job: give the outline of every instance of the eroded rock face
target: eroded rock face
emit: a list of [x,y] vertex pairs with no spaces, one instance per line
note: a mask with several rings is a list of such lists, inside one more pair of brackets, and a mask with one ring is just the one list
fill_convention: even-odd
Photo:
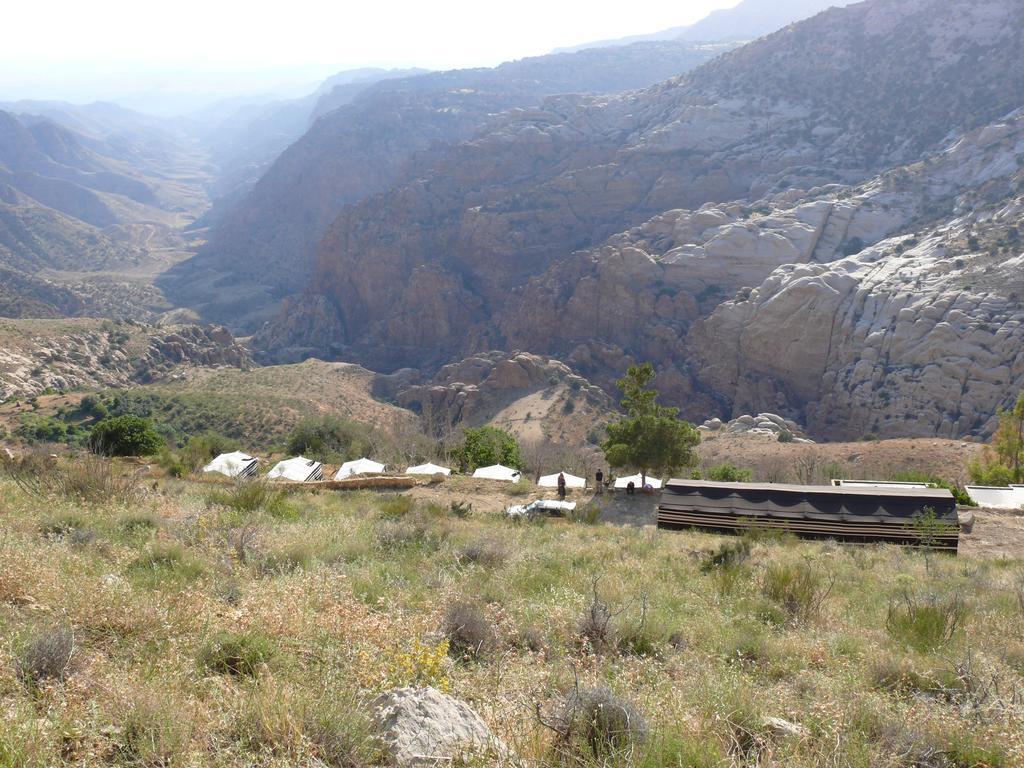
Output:
[[[708,204],[695,211],[669,211],[608,240],[604,246],[557,260],[545,273],[530,281],[501,319],[503,331],[518,347],[545,350],[562,357],[593,381],[607,383],[628,359],[655,360],[662,372],[662,390],[693,419],[712,409],[735,415],[749,408],[786,409],[817,395],[816,381],[806,381],[793,398],[783,397],[774,385],[763,383],[770,375],[816,358],[808,352],[795,361],[772,345],[761,354],[774,358],[771,368],[745,382],[739,400],[734,388],[719,389],[716,376],[703,375],[704,366],[716,366],[736,351],[716,351],[716,338],[709,339],[698,359],[685,339],[692,325],[711,313],[723,300],[741,302],[775,270],[790,264],[830,264],[930,217],[953,217],[1011,194],[1021,182],[1021,165],[1024,154],[1024,114],[1016,114],[959,138],[946,150],[925,161],[882,174],[855,188],[832,185],[808,191],[791,190],[752,204]],[[826,306],[817,305],[816,319],[805,334],[828,334],[832,322]],[[760,342],[775,340],[778,329],[767,325]]]
[[923,237],[886,240],[855,256],[829,264],[788,265],[777,270],[748,296],[723,303],[707,320],[695,326],[688,339],[702,361],[701,374],[705,382],[727,396],[735,409],[754,410],[769,405],[804,414],[809,431],[836,439],[858,438],[870,433],[885,437],[912,435],[964,436],[991,433],[997,408],[1006,406],[1024,384],[1024,256],[979,251],[981,237],[1004,241],[1024,211],[1024,199],[1018,198],[994,211],[964,217]]
[[755,415],[745,414],[726,422],[716,417],[706,421],[696,428],[707,437],[716,437],[722,435],[756,435],[778,439],[787,435],[790,441],[804,443],[811,443],[797,423],[790,419],[771,413],[762,413]]
[[209,241],[198,257],[171,270],[162,282],[170,295],[203,309],[206,317],[249,330],[260,325],[265,308],[274,306],[282,296],[302,291],[314,266],[319,242],[342,208],[419,176],[453,142],[469,139],[502,110],[540,104],[546,96],[562,93],[611,93],[650,85],[689,70],[731,46],[663,41],[517,60],[494,68],[438,72],[374,84],[345,106],[320,115],[304,136],[284,151],[255,187],[212,226]]
[[30,397],[51,390],[93,389],[107,387],[123,387],[135,383],[146,383],[171,378],[186,367],[233,367],[247,370],[254,365],[247,349],[238,343],[226,328],[213,326],[180,326],[169,329],[159,329],[129,324],[101,330],[59,333],[32,336],[7,349],[0,349],[0,400],[15,396]]
[[[1008,0],[988,0],[967,4],[922,0],[877,0],[831,11],[721,57],[691,75],[641,91],[613,97],[555,97],[538,107],[510,111],[492,121],[484,131],[436,156],[413,179],[341,212],[324,236],[310,293],[327,297],[340,318],[341,335],[333,340],[344,356],[378,369],[431,365],[438,355],[451,360],[487,348],[520,346],[563,356],[569,339],[559,340],[551,306],[576,290],[572,280],[593,271],[587,264],[561,264],[572,252],[672,210],[739,198],[756,200],[784,188],[811,190],[832,182],[858,183],[885,168],[918,160],[952,135],[1003,115],[1024,101],[1024,76],[1015,65],[1024,10]],[[741,225],[724,228],[705,242],[675,241],[703,248],[671,254],[682,270],[705,259],[712,271],[724,266],[724,283],[757,282],[748,264],[713,264],[724,253],[752,254],[767,269],[831,247],[834,240],[877,235],[885,229],[884,209],[874,221],[846,221],[856,212],[834,203],[797,211],[787,234],[762,235]],[[670,283],[633,300],[627,291],[605,292],[613,309],[601,318],[612,332],[629,332],[631,315],[668,317],[668,330],[677,337],[694,306]],[[636,254],[624,254],[623,279],[656,284],[672,261],[653,269]],[[440,312],[432,293],[413,288],[429,274],[444,285],[457,317]],[[535,282],[548,276],[557,299],[540,303],[541,322],[521,317],[534,311]],[[669,337],[637,333],[631,339],[644,355]],[[433,318],[428,344],[416,323],[393,321],[396,316]],[[594,307],[589,286],[581,286],[577,303]],[[589,324],[566,316],[567,336]],[[534,340],[549,337],[563,346],[534,346]],[[707,278],[703,288],[726,287]]]
[[484,721],[466,704],[431,687],[421,688],[396,688],[384,693],[373,702],[373,716],[378,736],[389,754],[392,764],[400,768],[449,765],[457,759],[487,759],[489,764],[501,765],[508,756],[508,749],[490,730]]
[[528,392],[567,386],[581,397],[588,399],[600,408],[610,410],[613,404],[605,392],[574,373],[566,364],[541,356],[520,352],[490,352],[470,357],[443,367],[429,383],[398,385],[396,399],[398,404],[420,413],[438,433],[461,424],[473,427],[487,423],[505,407]]

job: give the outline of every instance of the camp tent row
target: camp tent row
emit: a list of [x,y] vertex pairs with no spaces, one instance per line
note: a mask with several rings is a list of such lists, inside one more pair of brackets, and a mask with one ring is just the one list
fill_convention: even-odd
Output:
[[[278,462],[266,476],[270,479],[280,479],[298,482],[315,482],[324,480],[323,463],[299,456]],[[236,479],[247,479],[256,477],[259,460],[242,452],[235,452],[220,455],[203,468],[203,472],[214,472]],[[386,472],[386,465],[364,457],[343,464],[334,476],[334,481],[343,480],[362,475],[379,474]],[[522,475],[519,470],[498,464],[476,469],[472,478],[512,482],[520,481]],[[583,489],[587,487],[587,479],[565,472],[539,477],[538,486],[545,488],[557,488],[559,474],[563,475],[568,489]],[[405,474],[430,476],[437,475],[450,476],[452,469],[431,463],[408,467]],[[615,483],[615,489],[625,489],[631,481],[636,489],[642,489],[644,484],[640,474],[633,476],[618,478]],[[659,490],[663,484],[660,479],[648,477],[646,483]]]

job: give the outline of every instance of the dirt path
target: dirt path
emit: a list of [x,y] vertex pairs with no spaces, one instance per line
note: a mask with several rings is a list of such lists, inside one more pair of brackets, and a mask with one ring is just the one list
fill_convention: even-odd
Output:
[[975,510],[975,521],[971,534],[962,533],[959,552],[963,556],[969,556],[996,559],[1024,559],[1024,513],[1006,512],[987,510]]

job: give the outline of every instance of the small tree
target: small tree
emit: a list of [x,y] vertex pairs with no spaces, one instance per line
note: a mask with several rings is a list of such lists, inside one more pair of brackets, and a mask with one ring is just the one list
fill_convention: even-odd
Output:
[[506,431],[492,426],[464,429],[464,439],[462,445],[454,451],[453,457],[463,472],[470,472],[479,467],[499,464],[518,469],[522,467],[522,461],[519,443],[513,435]]
[[101,421],[93,427],[89,437],[89,448],[94,453],[107,456],[147,456],[157,454],[165,443],[150,421],[141,417],[130,415],[124,415]]
[[622,393],[621,405],[628,416],[607,426],[608,437],[601,446],[610,465],[617,468],[629,468],[639,471],[644,483],[649,473],[673,473],[681,468],[693,466],[697,461],[693,448],[700,443],[700,436],[691,424],[678,418],[678,408],[663,407],[657,403],[658,393],[651,385],[655,375],[653,365],[646,363],[629,367],[625,377],[616,383]]
[[969,468],[973,482],[984,485],[1004,485],[1024,482],[1024,392],[1022,392],[1011,410],[999,410],[999,424],[991,444],[986,450],[981,460],[973,461]]

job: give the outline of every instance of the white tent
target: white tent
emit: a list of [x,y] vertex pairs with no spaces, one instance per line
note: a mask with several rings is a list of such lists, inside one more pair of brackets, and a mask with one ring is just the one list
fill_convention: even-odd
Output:
[[410,467],[406,470],[406,475],[434,475],[441,474],[447,476],[451,475],[451,469],[431,463],[427,463],[421,465]]
[[521,473],[517,470],[499,464],[486,467],[478,468],[473,474],[473,478],[496,480],[511,482],[515,482],[520,479]]
[[[583,489],[587,487],[586,479],[563,472],[566,483],[566,488],[575,489]],[[538,486],[548,488],[557,488],[558,484],[558,473],[550,475],[539,477]]]
[[[644,486],[643,477],[639,474],[631,476],[616,478],[614,485],[614,489],[626,489],[629,483],[632,481],[636,490],[642,490]],[[645,482],[655,489],[661,489],[663,484],[662,480],[654,477],[648,476]]]
[[268,479],[282,479],[299,482],[307,482],[320,481],[324,480],[322,463],[300,456],[295,458],[284,460],[275,465],[267,475]]
[[204,473],[216,472],[231,478],[251,478],[256,476],[258,464],[258,459],[241,452],[235,452],[219,455],[203,468]]
[[376,462],[364,457],[355,461],[345,462],[341,467],[335,476],[333,480],[342,480],[359,475],[370,474],[379,474],[384,472],[386,468],[384,464]]
[[987,486],[966,486],[966,491],[979,506],[984,508],[1017,509],[1024,507],[1024,486],[993,487]]

